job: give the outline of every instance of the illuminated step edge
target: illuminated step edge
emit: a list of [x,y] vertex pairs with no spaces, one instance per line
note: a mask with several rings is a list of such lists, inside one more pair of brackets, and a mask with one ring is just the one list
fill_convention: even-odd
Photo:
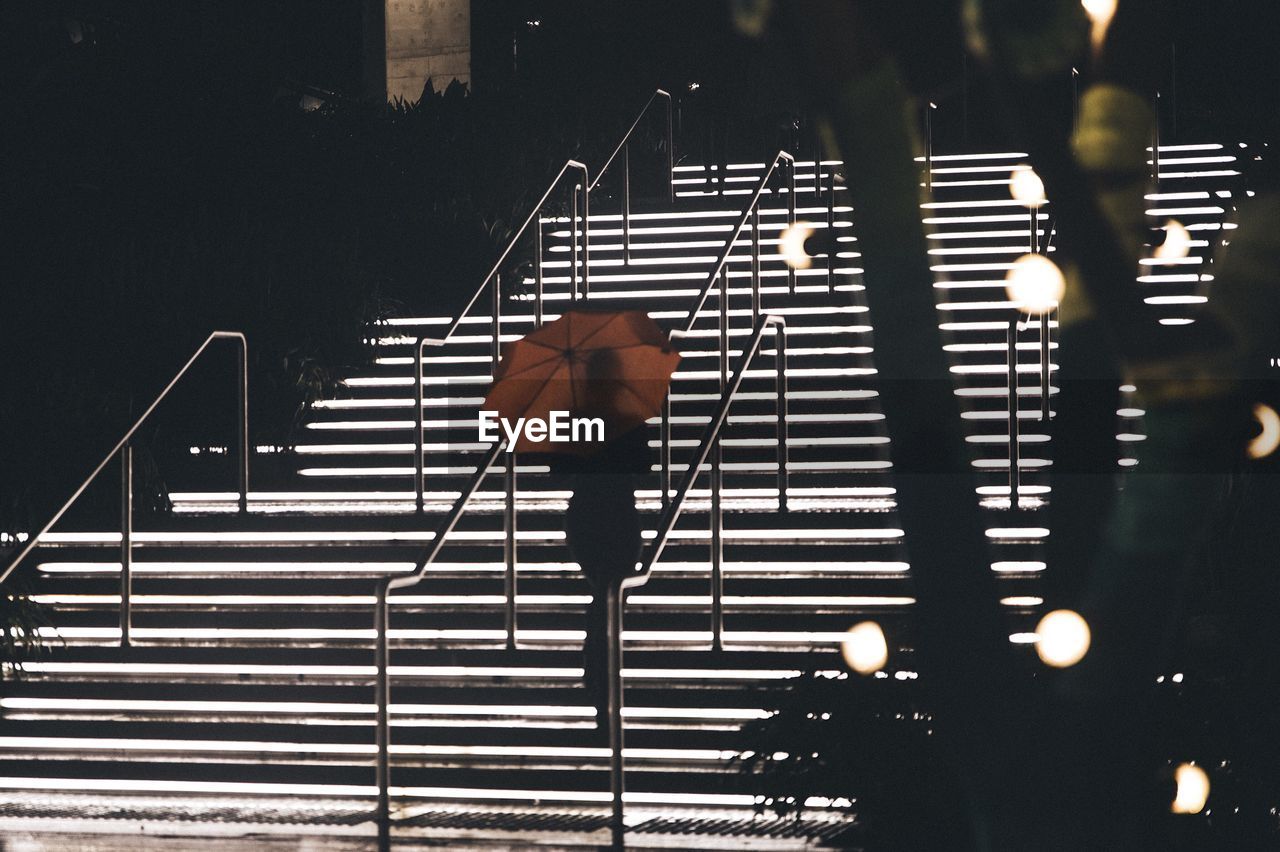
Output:
[[[206,575],[258,573],[381,575],[412,572],[417,566],[412,562],[184,562],[139,561],[133,564],[133,574],[159,574]],[[875,561],[738,562],[726,561],[721,568],[727,574],[773,574],[803,576],[811,572],[853,574],[857,575],[902,574],[908,570],[907,562]],[[65,561],[40,563],[38,569],[45,573],[120,573],[120,562]],[[435,562],[428,567],[428,573],[504,573],[506,568],[503,562],[473,562],[461,563]],[[580,574],[577,563],[557,562],[521,562],[519,566],[520,573]],[[652,568],[656,574],[707,573],[710,564],[703,562],[660,561]]]
[[[237,640],[263,642],[326,641],[367,644],[375,638],[374,629],[270,628],[162,628],[133,627],[132,634],[136,639],[176,642]],[[848,636],[843,632],[777,631],[727,631],[722,634],[724,643],[747,647],[839,644]],[[392,628],[388,634],[395,641],[478,642],[504,645],[507,633],[501,629],[420,629]],[[711,645],[711,631],[641,630],[626,630],[623,638],[629,643],[658,645],[669,644],[702,647]],[[42,637],[52,640],[74,640],[119,643],[119,627],[42,627],[39,632]],[[518,634],[521,641],[536,644],[580,646],[586,634],[581,629],[521,629]],[[0,708],[6,707],[4,699],[0,699]]]
[[[892,467],[888,460],[848,461],[829,461],[788,461],[787,470],[792,472],[833,473],[844,471],[886,471]],[[303,468],[298,473],[303,476],[328,477],[408,476],[415,474],[413,467],[399,466],[312,468]],[[721,467],[725,472],[746,473],[772,473],[777,471],[777,461],[767,462],[725,462]],[[430,475],[472,475],[476,468],[460,464],[447,467],[427,467],[423,472]],[[516,469],[523,473],[548,473],[548,467],[518,465]],[[684,463],[674,463],[670,466],[673,472],[685,472],[689,467]],[[495,467],[492,473],[502,473],[502,467]],[[711,469],[708,463],[699,468],[705,471]],[[650,469],[658,473],[659,467],[655,464]]]
[[[212,607],[232,609],[238,607],[324,607],[332,609],[372,607],[376,600],[374,595],[159,595],[134,594],[131,599],[134,607]],[[721,599],[727,608],[746,610],[764,607],[848,608],[909,606],[915,602],[914,598],[901,596],[830,595],[826,596],[728,595]],[[504,606],[506,599],[505,595],[396,595],[391,598],[391,605],[396,607],[489,608]],[[39,594],[30,596],[37,603],[53,606],[102,607],[119,607],[120,595],[100,594]],[[710,595],[656,595],[635,594],[628,596],[628,604],[636,606],[690,607],[705,608],[711,605]],[[517,595],[516,602],[521,607],[586,607],[591,601],[591,595]]]
[[[0,778],[0,789],[116,793],[138,793],[360,798],[371,799],[377,792],[372,785],[349,785],[243,782],[223,782],[146,779],[33,777],[9,776]],[[443,787],[414,787],[392,786],[389,793],[395,798],[448,800],[461,802],[502,800],[538,804],[555,802],[578,804],[606,804],[612,800],[609,792]],[[654,793],[627,791],[623,800],[631,804],[667,807],[735,807],[747,810],[753,808],[754,798],[748,795],[714,794],[684,792]],[[810,798],[812,805],[819,808],[825,800]]]
[[[178,676],[182,678],[221,677],[344,678],[372,679],[376,671],[375,666],[289,665],[109,662],[66,662],[34,661],[23,665],[25,674],[90,675],[105,674],[136,677],[161,677]],[[403,666],[391,665],[388,671],[396,678],[453,679],[558,679],[577,681],[585,674],[581,667],[503,666]],[[801,676],[799,669],[735,669],[726,667],[713,669],[687,668],[623,668],[623,678],[635,680],[719,680],[771,681]],[[834,670],[826,674],[833,677],[840,673]]]
[[[349,544],[415,544],[434,540],[435,532],[427,530],[361,531],[338,530],[334,531],[235,531],[133,532],[134,546],[165,545]],[[901,529],[725,529],[722,536],[729,541],[759,541],[783,543],[818,540],[856,540],[900,537]],[[121,538],[120,532],[50,532],[41,537],[41,544],[48,546],[119,545]],[[448,535],[449,542],[500,542],[505,538],[502,531],[456,530]],[[516,539],[531,542],[564,541],[563,530],[519,530]],[[704,540],[710,531],[676,529],[669,536],[676,540]],[[643,530],[644,539],[653,539],[657,533],[653,530]]]
[[[304,743],[186,739],[149,739],[0,736],[0,753],[7,759],[22,757],[12,752],[31,751],[73,752],[79,755],[94,752],[152,755],[156,753],[177,752],[184,757],[177,762],[205,761],[218,755],[275,755],[305,758],[314,756],[366,758],[376,754],[376,745],[353,743]],[[526,745],[512,746],[409,745],[392,743],[389,749],[393,756],[413,757],[468,758],[536,758],[566,761],[577,759],[607,760],[611,752],[607,747],[545,746]],[[728,761],[739,756],[739,751],[687,748],[626,748],[624,753],[629,759],[675,763],[686,762]]]

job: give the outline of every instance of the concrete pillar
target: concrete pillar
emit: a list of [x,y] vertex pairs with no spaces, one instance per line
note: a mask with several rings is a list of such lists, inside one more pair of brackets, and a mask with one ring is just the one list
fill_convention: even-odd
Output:
[[402,98],[413,102],[420,98],[426,79],[431,78],[437,91],[442,90],[454,79],[469,85],[471,75],[470,0],[385,0],[385,19],[386,93],[388,99]]

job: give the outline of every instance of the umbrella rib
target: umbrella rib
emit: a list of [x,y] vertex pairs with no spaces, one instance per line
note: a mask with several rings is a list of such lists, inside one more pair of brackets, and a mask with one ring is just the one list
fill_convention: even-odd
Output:
[[562,353],[556,353],[532,364],[526,366],[515,372],[505,373],[500,377],[500,380],[505,380],[513,378],[562,357]]
[[[582,339],[574,343],[574,348],[582,348],[584,344],[622,317],[625,314],[617,313],[612,316],[605,322],[585,335]],[[622,347],[612,347],[616,349]]]
[[[537,389],[530,397],[530,401],[520,413],[521,417],[529,411],[550,382],[552,381],[562,368],[558,368],[544,379]],[[572,389],[572,377],[570,374],[570,385]]]

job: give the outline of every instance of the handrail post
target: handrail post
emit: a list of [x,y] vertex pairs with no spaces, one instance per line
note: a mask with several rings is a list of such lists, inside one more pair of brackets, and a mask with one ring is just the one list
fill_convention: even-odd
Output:
[[587,172],[584,166],[581,194],[582,192],[582,216],[583,224],[582,247],[582,264],[583,298],[589,298],[591,289],[590,278],[590,236],[589,232],[590,206],[589,181]]
[[[828,197],[827,224],[827,234],[829,245],[827,256],[827,270],[828,292],[833,293],[835,289],[836,233],[836,218],[835,214],[836,200],[836,179],[835,166],[831,167]],[[820,165],[817,174],[821,175]]]
[[415,486],[415,510],[419,513],[424,512],[425,472],[425,459],[424,432],[425,426],[424,403],[424,367],[423,367],[425,339],[419,337],[414,348],[415,415],[414,420],[415,435],[414,450],[415,464],[414,468]]
[[631,205],[630,198],[630,159],[629,154],[630,146],[628,141],[623,148],[623,176],[622,199],[622,234],[624,265],[631,265],[630,212]]
[[[787,209],[787,226],[795,226],[797,219],[796,186],[796,164],[794,158],[788,158],[787,177],[788,204]],[[794,266],[787,264],[788,287],[790,294],[794,295],[796,291],[796,284],[797,278]]]
[[579,273],[579,248],[577,224],[578,220],[579,186],[575,185],[572,191],[570,224],[571,238],[571,273],[570,277],[571,293],[571,302],[576,303],[579,297],[578,277]]
[[120,607],[119,618],[121,647],[129,647],[131,642],[132,568],[133,506],[133,460],[132,443],[126,442],[120,451],[121,467],[121,542]]
[[492,445],[477,466],[474,474],[437,528],[413,574],[386,577],[378,583],[375,595],[374,627],[375,633],[375,735],[376,752],[375,765],[376,807],[375,817],[379,852],[390,852],[390,726],[389,713],[390,691],[389,666],[389,595],[392,590],[413,586],[423,579],[428,565],[432,564],[443,549],[446,541],[498,457],[506,448],[506,439],[501,439]]
[[622,710],[624,702],[622,672],[622,639],[624,594],[620,584],[610,583],[606,591],[607,622],[606,631],[608,647],[607,674],[608,735],[610,751],[611,832],[612,848],[616,850],[625,850],[625,830],[623,801],[625,790],[624,761],[624,736]]
[[1050,401],[1050,311],[1045,311],[1040,317],[1040,376],[1041,408],[1040,417],[1041,421],[1047,423],[1051,418]]
[[243,337],[239,337],[238,364],[240,368],[237,385],[238,406],[240,417],[238,438],[239,450],[239,511],[246,515],[248,511],[250,456],[248,410],[248,366],[247,343]]
[[752,208],[751,226],[752,230],[751,285],[751,312],[753,328],[759,322],[761,311],[761,296],[760,292],[761,282],[760,229],[760,219],[758,202]]
[[712,650],[718,652],[723,650],[723,505],[722,501],[723,479],[723,448],[718,434],[712,453],[710,485],[711,489],[710,523],[711,529],[710,557],[711,565],[711,606]]
[[1017,319],[1009,321],[1007,332],[1007,390],[1009,467],[1010,509],[1018,509],[1020,505],[1020,470],[1018,378],[1017,369],[1018,363],[1017,348]]
[[517,524],[516,489],[517,485],[516,454],[508,452],[505,475],[504,547],[505,579],[504,583],[506,596],[505,609],[506,646],[508,650],[515,650],[517,646],[516,636],[517,632]]
[[776,433],[778,444],[778,466],[779,512],[788,512],[789,469],[789,428],[788,424],[789,406],[787,395],[787,345],[785,324],[773,323],[775,338],[776,401],[777,422]]
[[543,242],[544,238],[542,220],[539,218],[536,224],[535,233],[535,327],[540,328],[543,324],[543,298],[544,288],[543,255],[544,249]]
[[376,816],[379,852],[390,852],[390,811],[389,790],[390,772],[389,749],[390,745],[389,704],[389,609],[388,600],[391,579],[379,583],[376,594],[375,629],[375,719],[377,755],[375,771],[375,785],[377,789]]
[[660,429],[660,456],[661,474],[660,478],[661,498],[661,505],[664,510],[669,505],[672,474],[671,469],[672,407],[669,389],[664,399]]
[[673,130],[673,111],[672,98],[668,94],[666,98],[665,121],[666,168],[666,179],[668,194],[667,204],[673,205],[675,197],[674,188],[674,152],[673,143],[674,139]]
[[495,277],[492,285],[493,289],[492,293],[491,340],[491,367],[492,373],[496,378],[501,352],[500,334],[501,329],[502,283],[502,276],[500,272]]

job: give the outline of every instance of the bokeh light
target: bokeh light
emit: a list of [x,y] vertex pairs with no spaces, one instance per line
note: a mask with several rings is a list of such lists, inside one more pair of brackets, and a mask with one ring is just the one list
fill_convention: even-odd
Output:
[[1037,207],[1045,203],[1043,182],[1032,168],[1018,168],[1011,173],[1009,185],[1013,199],[1028,207]]
[[1007,273],[1005,281],[1008,298],[1015,303],[1019,309],[1038,315],[1046,313],[1056,308],[1065,291],[1065,279],[1060,268],[1050,258],[1037,254],[1027,254],[1019,258]]
[[1082,5],[1093,23],[1104,25],[1109,24],[1116,12],[1118,0],[1082,0]]
[[789,267],[798,270],[810,269],[812,263],[812,258],[805,250],[805,242],[815,232],[812,224],[806,221],[799,220],[793,224],[787,226],[782,232],[779,239],[779,252]]
[[1273,453],[1280,445],[1280,415],[1270,406],[1263,403],[1257,403],[1253,408],[1253,415],[1257,421],[1261,430],[1259,434],[1251,440],[1246,449],[1247,456],[1251,459],[1261,459]]
[[1153,253],[1155,258],[1164,261],[1176,261],[1188,256],[1191,248],[1191,236],[1187,228],[1177,220],[1170,219],[1164,228],[1165,238],[1162,244],[1156,248]]
[[858,624],[849,629],[846,637],[842,643],[842,656],[849,667],[860,674],[867,675],[879,671],[886,665],[888,657],[887,640],[880,625],[873,621],[866,621]]
[[1047,665],[1059,668],[1065,668],[1075,665],[1087,654],[1091,641],[1091,631],[1085,619],[1074,611],[1063,609],[1050,612],[1043,617],[1036,628],[1037,637],[1036,648],[1040,659]]
[[1210,792],[1210,781],[1205,771],[1200,767],[1190,763],[1185,763],[1178,766],[1175,771],[1176,795],[1170,811],[1176,814],[1198,814],[1204,809]]

